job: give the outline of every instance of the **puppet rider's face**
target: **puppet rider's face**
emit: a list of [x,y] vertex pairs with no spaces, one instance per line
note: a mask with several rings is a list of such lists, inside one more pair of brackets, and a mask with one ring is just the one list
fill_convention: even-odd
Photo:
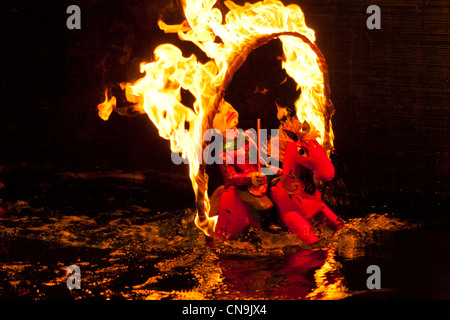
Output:
[[219,107],[219,109],[215,116],[213,120],[213,127],[221,132],[225,138],[227,128],[228,129],[235,129],[238,124],[238,120],[239,116],[238,112],[227,102],[223,100]]

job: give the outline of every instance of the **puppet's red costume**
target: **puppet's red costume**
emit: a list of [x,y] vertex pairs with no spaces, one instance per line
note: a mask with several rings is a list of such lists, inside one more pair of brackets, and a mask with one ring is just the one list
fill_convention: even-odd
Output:
[[[220,197],[218,209],[218,219],[215,232],[215,236],[224,239],[230,239],[246,229],[250,225],[260,228],[261,223],[258,212],[271,209],[273,205],[270,199],[264,193],[257,197],[250,192],[255,187],[252,182],[252,175],[258,172],[257,164],[250,163],[249,158],[250,148],[256,148],[255,144],[249,136],[243,133],[238,133],[238,137],[233,140],[228,140],[224,147],[222,152],[223,164],[219,164],[224,180],[224,188]],[[258,178],[267,182],[265,175]],[[238,163],[243,161],[245,158],[245,163]]]

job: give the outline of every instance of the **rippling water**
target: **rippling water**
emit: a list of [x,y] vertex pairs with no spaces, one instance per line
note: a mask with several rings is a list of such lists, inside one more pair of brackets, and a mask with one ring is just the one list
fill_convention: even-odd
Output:
[[[111,180],[97,177],[83,180],[79,176],[68,178],[66,174],[59,178],[57,186],[50,184],[40,196],[2,203],[9,210],[0,219],[0,299],[49,299],[54,298],[83,299],[87,298],[106,299],[332,299],[355,298],[450,298],[450,277],[445,266],[450,262],[448,222],[430,224],[401,218],[395,214],[370,213],[358,218],[344,218],[346,226],[336,235],[326,229],[319,229],[322,240],[311,246],[305,246],[289,232],[274,234],[254,229],[235,240],[219,244],[214,248],[207,247],[202,233],[194,225],[195,209],[154,210],[152,205],[134,197],[142,192],[139,175],[130,177],[117,176]],[[66,286],[66,268],[73,264],[80,266],[82,289],[69,291]],[[369,290],[366,285],[368,265],[378,265],[381,270],[381,290]],[[122,194],[128,201],[119,200],[120,206],[115,202]],[[122,182],[121,192],[116,190],[118,180]],[[55,196],[56,189],[63,193],[60,198]],[[82,188],[86,193],[81,197],[78,188]],[[74,202],[69,193],[76,198]]]

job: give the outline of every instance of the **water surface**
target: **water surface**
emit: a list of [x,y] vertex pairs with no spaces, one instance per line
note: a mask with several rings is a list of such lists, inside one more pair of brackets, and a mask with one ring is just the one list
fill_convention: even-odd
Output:
[[[450,252],[449,220],[442,213],[431,219],[409,218],[403,213],[375,211],[370,213],[362,211],[360,217],[342,217],[347,224],[337,235],[324,228],[317,229],[323,240],[311,246],[305,246],[296,237],[285,231],[275,234],[252,229],[235,240],[219,244],[214,248],[207,246],[203,234],[194,225],[195,210],[190,204],[189,184],[178,183],[179,197],[171,197],[171,182],[175,177],[145,173],[110,172],[105,174],[81,173],[67,173],[28,176],[28,183],[15,185],[4,176],[3,199],[1,205],[5,209],[0,220],[0,299],[252,299],[418,299],[450,299]],[[66,268],[73,264],[79,265],[81,272],[81,290],[71,290],[66,287]],[[369,290],[366,284],[368,276],[367,267],[375,264],[381,269],[381,289]],[[149,174],[153,180],[149,185]]]

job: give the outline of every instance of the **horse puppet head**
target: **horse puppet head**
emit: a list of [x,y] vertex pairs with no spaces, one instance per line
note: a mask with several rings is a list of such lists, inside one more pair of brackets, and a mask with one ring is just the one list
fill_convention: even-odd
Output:
[[324,149],[317,140],[317,135],[316,131],[311,129],[307,121],[301,122],[295,117],[286,119],[280,127],[280,145],[284,144],[285,146],[283,164],[283,171],[287,169],[293,173],[299,173],[301,166],[306,168],[312,171],[317,179],[321,181],[331,181],[335,175],[335,169]]

